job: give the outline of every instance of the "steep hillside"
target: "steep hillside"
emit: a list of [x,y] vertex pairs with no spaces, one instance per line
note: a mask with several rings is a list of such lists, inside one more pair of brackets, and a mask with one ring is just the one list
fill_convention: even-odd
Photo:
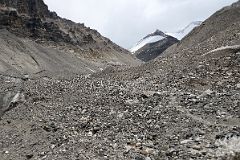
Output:
[[[201,24],[200,26],[196,28],[182,40],[182,45],[180,46],[189,47],[190,44],[196,46],[200,44],[203,45],[207,45],[207,43],[212,44],[212,46],[207,46],[206,49],[213,49],[217,47],[220,47],[224,45],[231,45],[235,44],[236,39],[238,39],[239,34],[238,28],[240,16],[239,18],[240,11],[239,8],[239,2],[235,3],[231,6],[226,7],[220,10],[214,14]],[[202,49],[206,51],[204,48]],[[223,35],[220,34],[223,33]]]
[[[138,131],[143,131],[148,138],[150,132],[156,134],[157,140],[152,140],[153,142],[163,142],[152,147],[157,148],[158,154],[152,157],[162,159],[228,159],[230,160],[239,158],[240,130],[240,119],[239,115],[240,111],[240,43],[240,0],[238,2],[230,6],[224,8],[214,14],[193,31],[179,43],[169,48],[156,60],[139,67],[118,71],[113,70],[109,73],[96,74],[96,77],[109,77],[109,79],[122,79],[133,84],[135,89],[129,97],[132,101],[133,105],[150,111],[145,120],[139,118],[136,122],[140,120],[139,129],[144,123],[146,128],[151,125],[156,127],[161,126],[156,131],[150,128],[144,131],[140,129]],[[136,92],[139,93],[144,100],[140,102],[135,101]],[[148,140],[143,140],[143,144],[148,143]],[[131,90],[131,84],[128,89]],[[145,114],[144,110],[141,114]],[[158,118],[158,121],[153,121]]]
[[[84,26],[84,24],[77,24],[69,20],[63,19],[57,16],[57,14],[49,11],[47,7],[42,0],[12,0],[10,1],[0,0],[0,28],[2,33],[6,32],[6,34],[13,35],[9,37],[17,36],[17,38],[11,39],[3,34],[0,35],[1,40],[5,42],[13,41],[13,46],[8,42],[8,46],[6,43],[2,43],[1,49],[6,51],[0,55],[3,57],[2,61],[5,65],[0,68],[6,68],[2,72],[8,70],[31,74],[43,71],[48,71],[53,73],[61,72],[60,67],[70,71],[74,71],[74,73],[85,73],[99,70],[108,66],[109,65],[134,65],[140,63],[130,55],[128,51],[118,46],[106,38],[102,36],[96,31]],[[36,53],[31,55],[32,58],[28,59],[28,67],[23,65],[25,59],[15,60],[21,57],[19,53],[24,52],[24,49],[30,50],[27,52]],[[62,60],[55,54],[59,54],[69,60],[66,68],[57,66],[52,63],[52,67],[44,64],[48,64],[54,62],[62,65]],[[11,55],[6,48],[12,48],[9,50],[15,50],[15,54],[10,62],[5,55]],[[45,54],[49,56],[47,62],[46,59],[38,59],[42,54]],[[34,46],[38,46],[44,48],[45,52],[43,52],[39,49],[35,49]],[[32,44],[33,48],[26,46],[25,40]],[[15,43],[19,43],[17,49]],[[39,63],[36,68],[35,63]]]
[[77,56],[70,51],[60,51],[60,50],[44,46],[34,42],[29,39],[23,39],[18,37],[4,29],[0,31],[0,53],[1,51],[0,58],[0,68],[1,74],[8,75],[21,76],[25,74],[29,74],[33,77],[45,76],[49,76],[67,77],[76,74],[84,73],[88,73],[99,70],[98,66],[104,68],[104,65],[90,60],[92,59],[82,58],[77,58]]

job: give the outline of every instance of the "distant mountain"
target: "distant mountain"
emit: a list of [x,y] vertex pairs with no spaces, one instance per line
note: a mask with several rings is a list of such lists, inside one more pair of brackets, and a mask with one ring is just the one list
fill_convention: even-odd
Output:
[[54,12],[50,12],[43,0],[0,0],[0,52],[0,73],[32,74],[35,75],[41,73],[57,74],[78,73],[91,73],[103,69],[110,65],[130,65],[140,63],[128,51],[115,44],[110,40],[104,37],[95,30],[89,28],[82,23],[75,23],[69,20],[61,18]]
[[188,34],[196,27],[200,26],[202,22],[203,21],[196,21],[192,22],[186,26],[186,27],[176,32],[171,33],[167,33],[167,34],[172,36],[178,39],[179,40],[180,40],[186,36]]
[[178,42],[179,41],[175,38],[171,36],[166,34],[163,32],[159,30],[156,30],[156,31],[148,35],[142,39],[132,48],[129,50],[139,59],[146,62],[151,60],[157,57],[169,47],[174,44]]
[[156,30],[156,31],[148,35],[139,41],[135,46],[130,49],[130,50],[133,54],[135,52],[147,44],[156,42],[161,40],[167,37],[167,35],[161,31],[160,30]]
[[165,33],[157,29],[156,31],[148,35],[142,39],[134,46],[129,51],[136,55],[137,58],[141,60],[146,62],[151,60],[157,57],[168,48],[179,41],[180,40],[192,31],[195,27],[199,26],[202,22],[200,21],[194,21],[196,22],[192,22],[183,29],[180,30],[176,32],[170,33]]

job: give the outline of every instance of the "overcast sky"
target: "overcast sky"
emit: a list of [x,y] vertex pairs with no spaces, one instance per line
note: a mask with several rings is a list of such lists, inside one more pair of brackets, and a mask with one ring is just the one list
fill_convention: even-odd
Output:
[[49,10],[56,11],[59,16],[72,20],[76,22],[85,23],[86,26],[98,30],[103,35],[109,38],[116,43],[123,47],[128,48],[132,46],[143,37],[157,29],[169,32],[173,32],[183,28],[191,22],[193,21],[204,20],[219,9],[236,1],[237,0],[44,0],[49,7]]

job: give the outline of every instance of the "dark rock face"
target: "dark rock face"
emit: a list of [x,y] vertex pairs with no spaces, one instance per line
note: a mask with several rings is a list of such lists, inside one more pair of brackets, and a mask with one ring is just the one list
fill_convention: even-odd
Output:
[[28,15],[32,17],[42,17],[40,18],[48,17],[52,17],[57,14],[54,13],[49,11],[47,5],[41,0],[1,0],[0,3],[2,6],[15,8],[20,14],[24,14]]
[[52,41],[57,43],[62,42],[68,43],[71,44],[75,44],[71,39],[69,35],[60,30],[59,26],[56,24],[52,22],[46,22],[38,16],[32,16],[30,17],[19,15],[18,11],[12,10],[8,10],[4,11],[0,11],[0,22],[1,28],[5,28],[9,30],[11,32],[18,36],[25,37],[29,37],[35,40],[39,39],[47,41]]
[[160,55],[168,48],[174,44],[179,42],[180,41],[175,38],[170,36],[168,36],[162,40],[158,41],[153,43],[147,44],[136,52],[135,54],[137,58],[145,62],[147,62],[154,59]]
[[[25,7],[21,8],[18,4],[16,10],[3,10],[0,12],[0,16],[1,20],[0,24],[11,32],[19,36],[26,37],[30,37],[34,39],[39,39],[56,42],[56,43],[63,42],[70,44],[76,45],[76,41],[72,40],[69,34],[62,31],[58,25],[54,21],[45,21],[44,19],[45,17],[49,17],[50,13],[47,8],[45,4],[38,6],[39,1],[28,1],[29,3],[24,4],[23,1],[16,1],[20,3]],[[43,6],[42,10],[37,7]],[[86,39],[83,35],[82,39]],[[92,40],[94,39],[87,39],[88,41]],[[26,5],[28,6],[29,5],[31,7],[26,7]],[[38,8],[39,9],[34,9],[34,8]],[[59,20],[61,20],[60,17]]]
[[0,24],[2,28],[6,28],[11,32],[19,36],[25,37],[29,37],[35,39],[40,39],[47,40],[55,42],[60,42],[60,41],[73,44],[69,35],[61,31],[60,30],[58,26],[54,23],[44,22],[41,18],[37,16],[33,16],[29,17],[19,15],[18,11],[12,10],[7,10],[5,11],[0,11]]

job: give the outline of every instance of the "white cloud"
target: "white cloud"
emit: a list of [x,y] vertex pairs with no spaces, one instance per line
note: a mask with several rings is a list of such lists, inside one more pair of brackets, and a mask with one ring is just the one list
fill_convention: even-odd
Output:
[[200,20],[204,20],[216,11],[226,5],[229,5],[237,0],[57,0],[44,0],[48,5],[50,9],[55,11],[62,17],[70,19],[76,22],[84,23],[91,28],[97,29],[100,33],[109,38],[118,44],[126,48],[129,48],[140,39],[147,34],[157,29],[170,32],[178,30],[185,26],[192,21]]

